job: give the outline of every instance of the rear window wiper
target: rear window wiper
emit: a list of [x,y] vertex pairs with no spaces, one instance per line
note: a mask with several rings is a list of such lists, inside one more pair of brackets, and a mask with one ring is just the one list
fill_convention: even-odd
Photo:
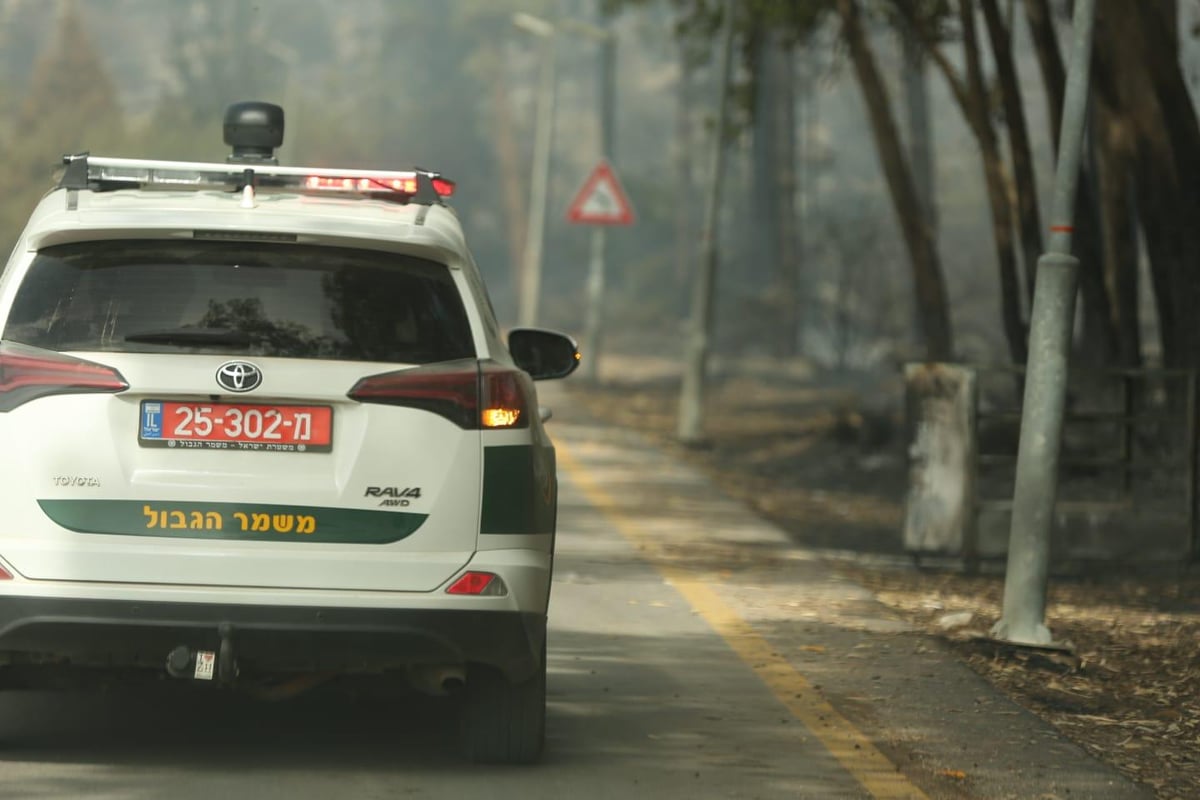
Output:
[[206,328],[184,327],[182,328],[135,332],[125,336],[124,341],[142,343],[186,345],[213,345],[246,346],[251,344],[251,337],[243,331],[223,328]]

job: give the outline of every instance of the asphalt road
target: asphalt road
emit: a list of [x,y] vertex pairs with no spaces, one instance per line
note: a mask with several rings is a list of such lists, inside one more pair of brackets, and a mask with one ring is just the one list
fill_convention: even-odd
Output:
[[145,694],[11,693],[0,697],[0,798],[220,798],[568,797],[584,798],[675,797],[861,797],[866,795],[814,738],[793,721],[768,690],[672,589],[585,505],[567,495],[563,505],[570,523],[562,533],[552,617],[546,762],[534,769],[466,768],[456,756],[453,717],[446,704],[419,697],[379,698],[332,689],[274,705],[206,692],[165,691]]
[[[573,798],[765,798],[1040,797],[1044,788],[1073,787],[1075,797],[1140,797],[1144,795],[1045,732],[1030,717],[997,702],[996,718],[980,712],[979,683],[941,655],[890,649],[903,628],[882,616],[860,589],[837,583],[819,563],[791,560],[778,534],[716,496],[698,477],[640,451],[606,446],[596,430],[559,422],[561,488],[559,548],[551,616],[547,753],[543,764],[530,768],[473,767],[457,757],[453,709],[442,701],[400,694],[383,699],[338,685],[274,705],[171,683],[156,693],[12,693],[0,695],[0,798],[97,798],[197,800],[216,798]],[[948,704],[956,692],[974,697],[974,728],[944,730],[947,711],[922,699],[919,684]],[[973,758],[970,780],[939,776],[937,766],[960,767]],[[1009,766],[1029,768],[1026,783],[1008,781]],[[1052,759],[1055,776],[1037,771],[1036,754]],[[1026,751],[1005,751],[1004,730],[1010,741]],[[924,756],[914,758],[915,730]]]

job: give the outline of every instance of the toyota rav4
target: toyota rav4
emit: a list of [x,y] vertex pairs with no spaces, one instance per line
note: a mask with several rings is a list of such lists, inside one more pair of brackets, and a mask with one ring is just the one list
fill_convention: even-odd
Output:
[[51,673],[167,675],[207,685],[279,690],[314,683],[314,676],[355,673],[392,676],[426,692],[458,694],[466,752],[476,761],[531,762],[540,756],[544,734],[546,620],[556,525],[556,466],[532,380],[567,376],[580,359],[572,339],[541,329],[516,329],[503,336],[448,198],[455,184],[435,172],[279,167],[272,153],[282,141],[283,111],[267,103],[242,103],[229,108],[223,133],[234,152],[224,164],[66,156],[60,183],[38,204],[0,278],[0,682],[7,687],[39,686]]

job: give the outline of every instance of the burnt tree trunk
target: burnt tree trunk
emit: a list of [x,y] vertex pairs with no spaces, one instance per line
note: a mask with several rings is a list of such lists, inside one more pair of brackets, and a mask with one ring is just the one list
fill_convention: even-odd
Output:
[[903,56],[903,85],[906,109],[909,157],[918,194],[921,199],[923,210],[936,238],[938,225],[934,186],[935,180],[935,166],[932,144],[926,75],[927,71],[927,60],[925,49],[911,24],[903,22],[900,33]]
[[775,280],[781,296],[778,343],[780,356],[793,357],[798,353],[801,321],[799,290],[799,267],[797,239],[796,197],[797,179],[796,150],[796,134],[795,49],[789,45],[781,42],[769,65],[776,74],[773,79],[777,102],[772,117],[772,137],[775,143],[775,171],[773,184],[776,195],[776,271]]
[[883,81],[864,30],[857,0],[838,0],[837,11],[842,23],[842,33],[864,98],[873,135],[893,204],[910,258],[918,307],[918,324],[922,334],[927,359],[933,361],[949,360],[954,352],[945,281],[930,227],[924,217]]
[[762,286],[762,306],[769,313],[771,349],[780,357],[795,356],[798,346],[799,309],[797,299],[795,192],[796,187],[794,51],[779,32],[763,27],[752,39],[755,55],[755,101],[753,135],[753,199],[757,218],[763,221],[763,233],[752,238],[752,273],[756,286]]
[[1134,134],[1131,125],[1115,109],[1098,100],[1093,107],[1093,134],[1097,149],[1097,183],[1105,253],[1105,284],[1112,301],[1112,316],[1118,334],[1116,360],[1121,367],[1138,367],[1142,363],[1138,295],[1139,289],[1137,213],[1135,175],[1136,164]]
[[778,157],[778,145],[774,123],[778,102],[777,71],[773,64],[778,46],[778,34],[769,30],[765,25],[758,25],[749,38],[754,94],[750,149],[752,176],[749,200],[758,224],[747,242],[748,263],[744,269],[753,286],[761,287],[765,300],[773,297],[771,288],[777,274],[779,233],[778,194],[774,178],[775,162]]
[[[692,59],[685,44],[681,43],[677,47],[680,73],[676,91],[674,142],[675,196],[681,198],[691,198],[695,193],[695,180],[691,138],[695,91]],[[686,313],[686,292],[683,287],[687,287],[694,270],[692,262],[695,256],[694,242],[696,230],[694,204],[689,202],[678,202],[675,209],[675,280],[680,289],[680,311]]]
[[1165,362],[1168,366],[1195,367],[1200,363],[1200,330],[1195,309],[1200,307],[1200,164],[1200,129],[1178,59],[1178,49],[1169,7],[1157,2],[1133,4],[1117,3],[1103,4],[1098,21],[1098,53],[1104,63],[1103,73],[1112,79],[1122,115],[1133,125],[1136,133],[1138,210],[1151,263]]
[[996,0],[980,0],[986,27],[994,57],[1009,143],[1010,153],[1017,194],[1017,216],[1020,232],[1022,257],[1030,299],[1032,295],[1033,276],[1038,260],[1044,252],[1041,230],[1042,226],[1032,154],[1018,76],[1012,55],[1012,44],[1010,32],[1000,13]]
[[1065,97],[1066,73],[1054,29],[1052,16],[1048,0],[1024,0],[1024,6],[1029,29],[1045,87],[1047,107],[1051,128],[1053,146],[1057,149],[1062,120],[1062,113]]
[[992,219],[993,235],[1001,294],[1001,319],[1011,360],[1023,364],[1027,355],[1027,333],[1022,306],[1021,284],[1014,244],[1013,201],[1009,191],[1009,178],[1000,151],[997,138],[988,112],[977,38],[975,33],[973,4],[965,0],[959,7],[968,77],[964,81],[938,44],[933,34],[918,16],[911,5],[897,3],[896,8],[903,13],[908,24],[919,37],[928,54],[942,73],[953,96],[979,145],[986,192]]
[[1013,237],[1014,225],[1012,205],[1008,190],[1004,166],[996,135],[987,108],[987,92],[983,78],[981,60],[976,34],[974,4],[969,0],[962,0],[959,4],[967,79],[964,111],[975,134],[980,148],[986,189],[992,218],[993,235],[1000,277],[1002,321],[1012,361],[1023,364],[1027,357],[1027,331],[1022,311],[1020,281]]
[[[1141,332],[1138,300],[1139,272],[1139,254],[1138,185],[1139,181],[1138,132],[1121,108],[1121,92],[1111,54],[1098,55],[1093,59],[1092,80],[1092,134],[1096,148],[1098,201],[1103,226],[1105,257],[1105,283],[1113,302],[1112,309],[1119,336],[1118,363],[1123,366],[1139,366],[1142,361]],[[1098,43],[1105,34],[1103,26],[1098,32]]]

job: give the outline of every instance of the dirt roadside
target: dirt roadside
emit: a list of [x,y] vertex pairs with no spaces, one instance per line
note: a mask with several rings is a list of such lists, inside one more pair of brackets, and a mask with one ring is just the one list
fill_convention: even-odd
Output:
[[711,475],[724,491],[780,526],[801,546],[824,550],[836,568],[868,589],[908,621],[949,644],[975,671],[1089,751],[1165,798],[1200,798],[1200,574],[1180,572],[1133,577],[1112,575],[1085,580],[1054,580],[1047,621],[1056,636],[1074,644],[1071,655],[1030,653],[1000,647],[983,637],[999,616],[1003,577],[917,569],[901,548],[900,531],[906,475],[901,426],[894,407],[895,388],[858,378],[814,375],[800,366],[784,371],[771,364],[715,380],[706,398],[707,448],[684,448],[674,440],[679,383],[667,370],[643,360],[608,361],[600,388],[573,379],[566,384],[572,400],[600,419],[637,431]]

